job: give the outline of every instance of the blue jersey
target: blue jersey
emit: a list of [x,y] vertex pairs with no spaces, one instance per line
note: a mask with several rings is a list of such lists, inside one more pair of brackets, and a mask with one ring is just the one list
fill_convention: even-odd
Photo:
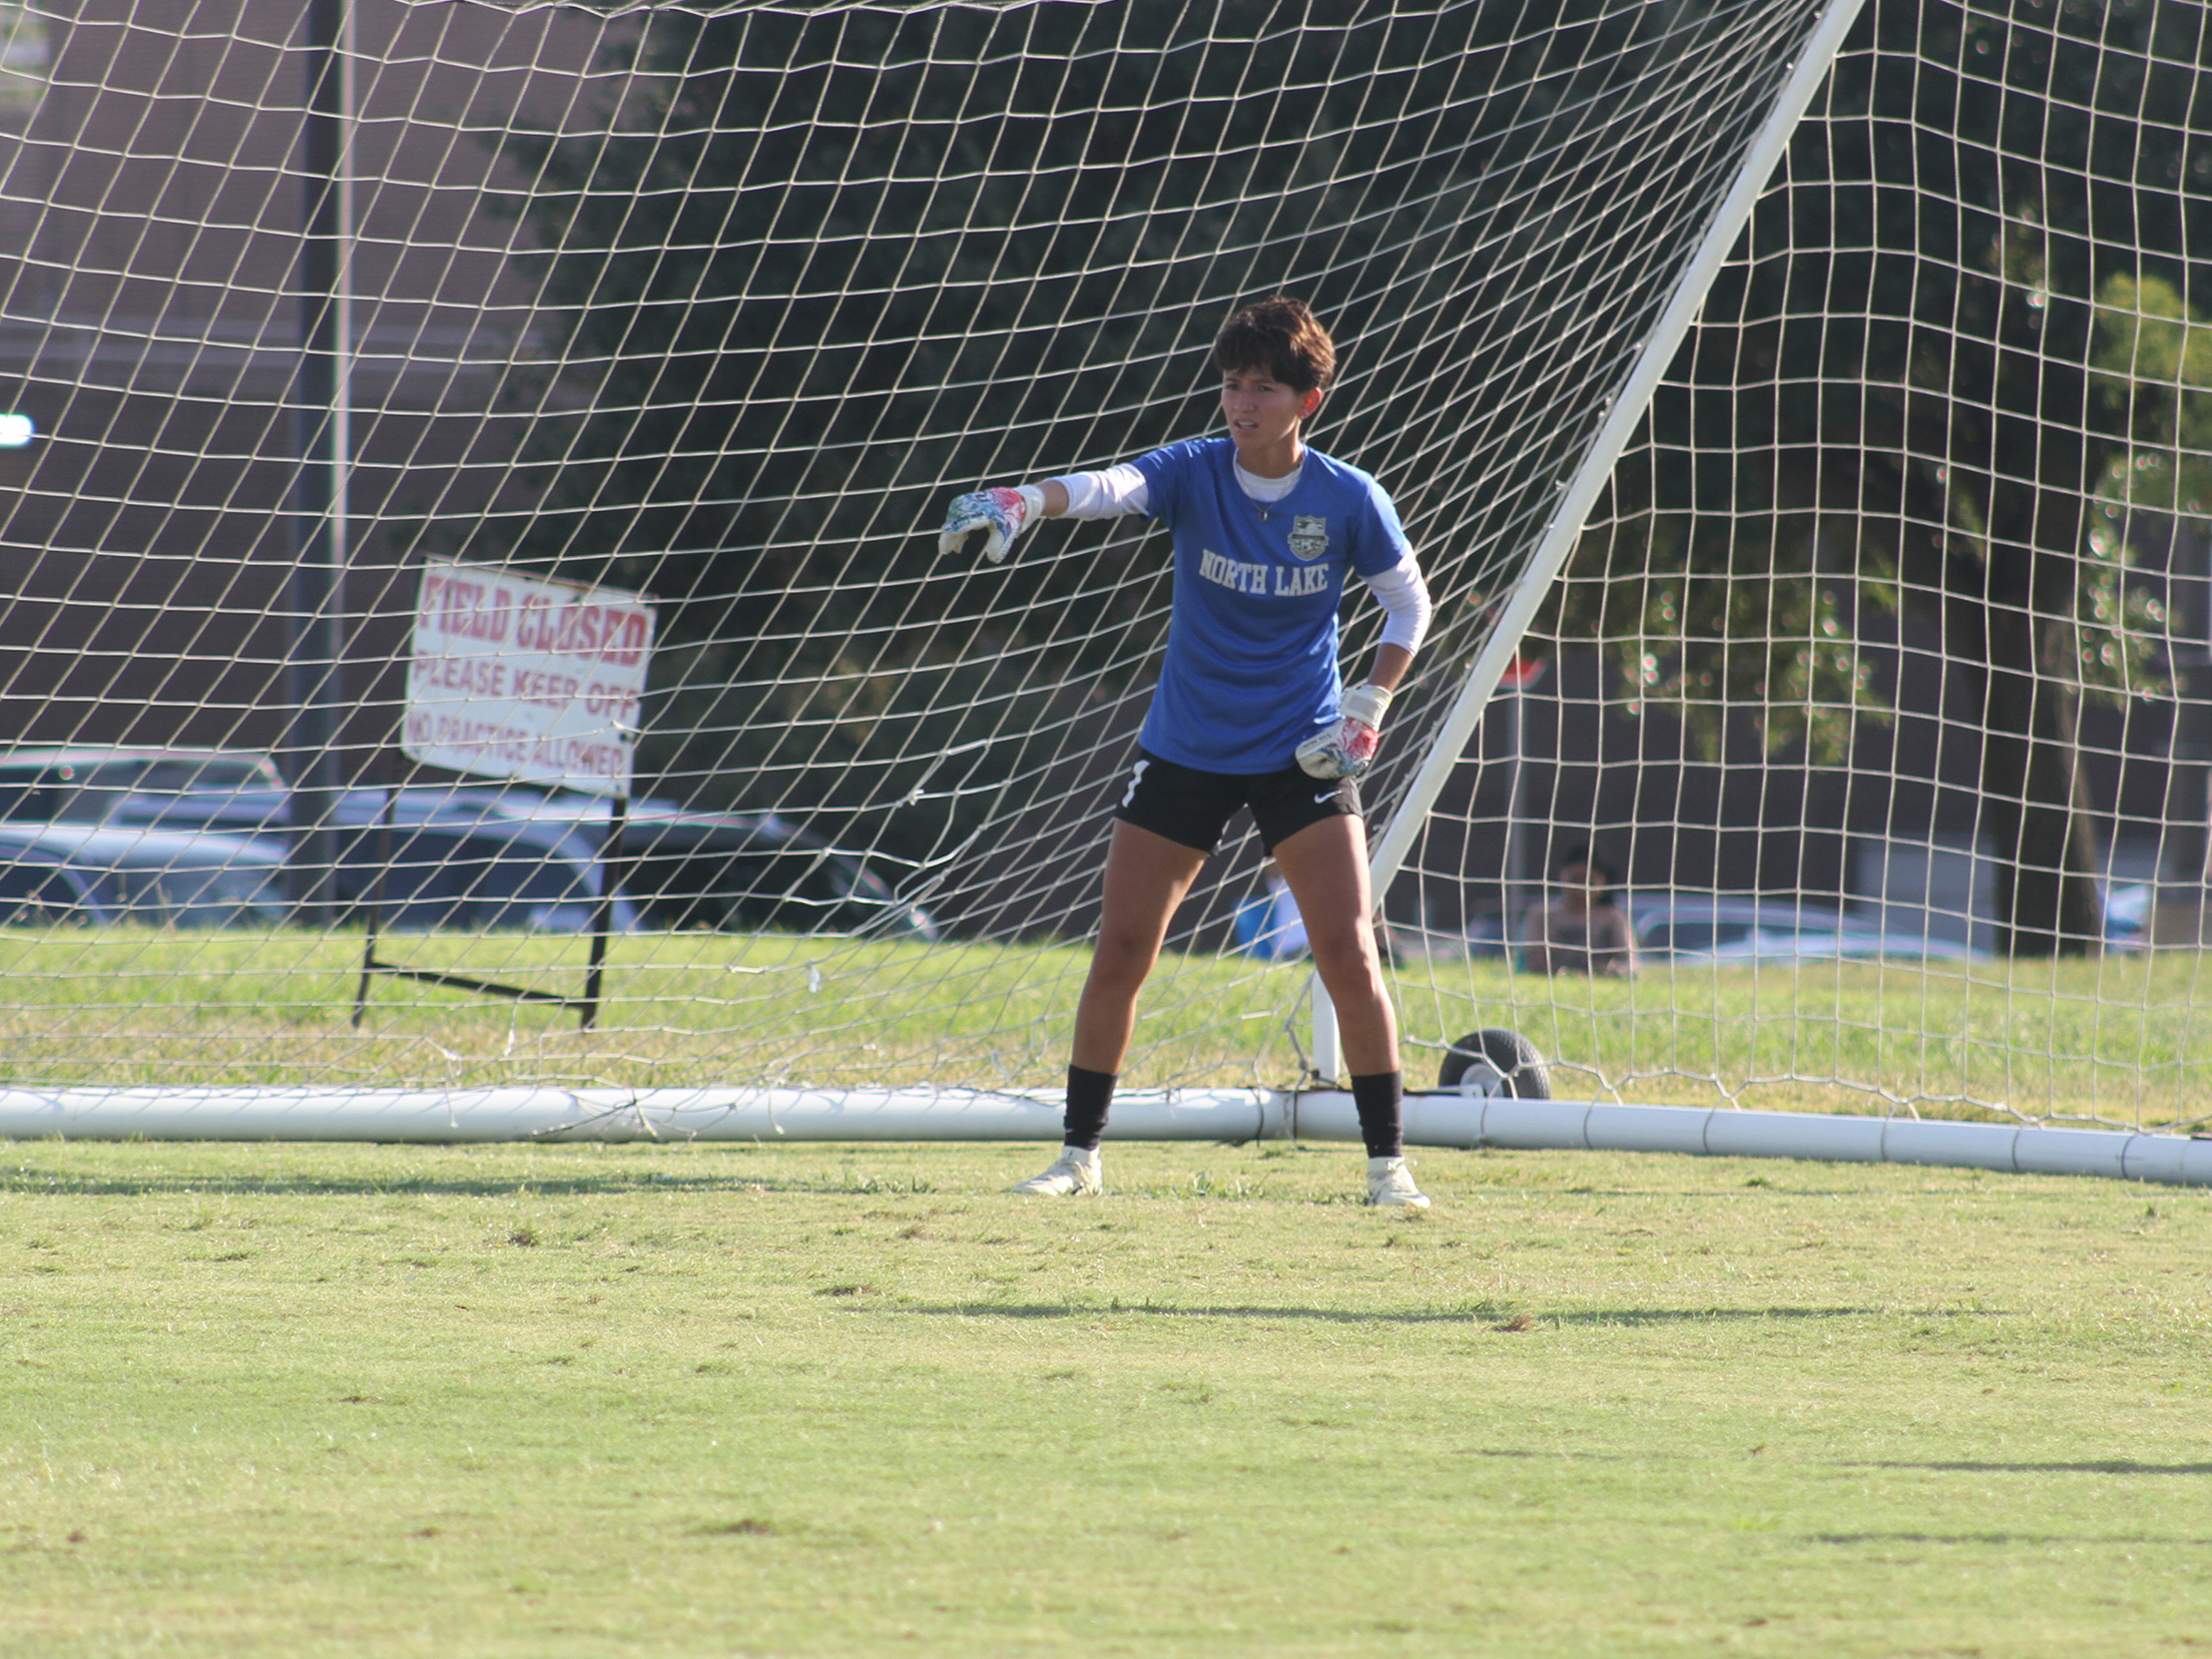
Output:
[[1171,527],[1174,545],[1173,606],[1165,664],[1140,737],[1143,749],[1179,765],[1217,773],[1254,775],[1292,766],[1298,745],[1340,718],[1339,613],[1348,572],[1379,576],[1411,552],[1390,498],[1370,474],[1308,449],[1296,487],[1277,503],[1255,502],[1236,482],[1234,444],[1227,436],[1182,441],[1133,462],[1146,479],[1148,514]]

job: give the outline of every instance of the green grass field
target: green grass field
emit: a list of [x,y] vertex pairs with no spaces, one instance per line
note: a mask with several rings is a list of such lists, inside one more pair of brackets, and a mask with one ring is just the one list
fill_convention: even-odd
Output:
[[2212,1643],[2212,1198],[2193,1192],[1937,1170],[1577,1155],[1429,1154],[1430,1215],[1391,1220],[1351,1204],[1358,1164],[1345,1150],[1110,1147],[1105,1200],[1038,1204],[999,1190],[1040,1162],[1037,1147],[335,1148],[38,1144],[0,1148],[0,1652],[8,1655],[1388,1654],[2152,1655]]
[[[632,935],[614,941],[601,1028],[580,1034],[575,1015],[379,976],[361,1029],[348,1023],[359,963],[359,936],[124,929],[0,929],[0,1030],[10,1082],[463,1087],[529,1082],[650,1086],[794,1081],[818,1085],[1052,1086],[1062,1074],[1069,1023],[1088,957],[1082,947],[961,943],[936,945],[698,933]],[[2196,951],[2145,956],[1936,968],[1870,963],[1655,970],[1631,982],[1534,978],[1490,962],[1406,963],[1393,971],[1411,1079],[1428,1083],[1448,1042],[1481,1025],[1514,1025],[1558,1063],[1561,1092],[1650,1102],[1850,1111],[2003,1112],[2146,1127],[2202,1119],[2212,1055],[2212,975]],[[1171,955],[1147,990],[1131,1085],[1289,1086],[1300,1079],[1308,966]],[[582,984],[583,941],[547,936],[450,934],[389,939],[385,954],[417,965],[573,992]]]

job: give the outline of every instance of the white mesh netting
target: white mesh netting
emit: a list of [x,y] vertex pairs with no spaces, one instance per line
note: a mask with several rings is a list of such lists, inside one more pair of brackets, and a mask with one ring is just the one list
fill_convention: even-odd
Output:
[[1490,710],[1485,768],[1467,766],[1397,903],[1449,933],[1496,936],[1543,894],[1535,884],[1586,847],[1614,870],[1645,955],[1635,979],[1429,972],[1444,996],[1478,994],[1581,1073],[1581,1087],[1641,1098],[1856,1107],[1962,1106],[2133,1123],[2198,1119],[2206,1035],[2200,974],[2206,820],[2205,444],[2212,439],[2212,350],[2201,257],[2212,160],[2205,120],[2201,6],[1870,6],[1668,374],[1525,653],[1548,666],[1531,691]]
[[[938,557],[933,531],[955,490],[1112,462],[1212,424],[1206,343],[1237,299],[1287,287],[1332,321],[1346,370],[1314,439],[1393,491],[1440,607],[1368,798],[1377,828],[1390,818],[1817,22],[1816,4],[629,6],[357,0],[334,55],[351,84],[326,241],[349,296],[326,307],[305,226],[318,178],[302,112],[327,0],[0,6],[0,354],[33,443],[0,453],[6,519],[3,1016],[15,1082],[1050,1082],[1063,1062],[1106,823],[1166,631],[1166,547],[1141,522],[1040,528],[1005,568]],[[2210,357],[2190,310],[2189,215],[2207,187],[2196,5],[1869,8],[1618,470],[1529,649],[1551,666],[1451,773],[1385,903],[1415,1081],[1463,1030],[1516,1024],[1562,1064],[1561,1088],[1649,1099],[1971,1103],[2136,1120],[2185,1110],[2205,807],[2187,669],[2160,620],[2191,570]],[[354,1024],[366,900],[380,901],[382,961],[575,996],[606,863],[607,805],[411,768],[394,746],[421,573],[446,559],[639,593],[658,611],[637,789],[598,1017],[378,975]],[[1132,1081],[1288,1083],[1305,1071],[1306,971],[1238,948],[1263,887],[1249,836],[1211,866],[1147,995]],[[1645,958],[1632,979],[1512,971],[1539,875],[1583,839],[1624,875]],[[2137,914],[2188,948],[2084,956]],[[341,513],[298,457],[320,440],[343,454]],[[1347,661],[1366,660],[1378,617],[1355,588]],[[344,567],[327,601],[300,575],[326,554]],[[317,371],[345,387],[335,439]]]

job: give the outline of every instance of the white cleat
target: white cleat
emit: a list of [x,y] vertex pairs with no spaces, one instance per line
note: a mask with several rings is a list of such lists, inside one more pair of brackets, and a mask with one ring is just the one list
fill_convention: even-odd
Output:
[[1405,1160],[1401,1157],[1368,1159],[1369,1202],[1372,1206],[1418,1210],[1430,1207],[1430,1200],[1418,1190]]
[[1098,1150],[1066,1146],[1057,1160],[1044,1172],[1013,1187],[1011,1192],[1033,1196],[1096,1196],[1102,1193],[1102,1165]]

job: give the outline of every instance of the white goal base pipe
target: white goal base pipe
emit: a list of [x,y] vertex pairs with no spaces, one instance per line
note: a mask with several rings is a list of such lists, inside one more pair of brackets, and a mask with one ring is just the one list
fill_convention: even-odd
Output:
[[[1062,1111],[1056,1095],[945,1090],[661,1089],[653,1090],[516,1088],[442,1091],[17,1089],[0,1089],[0,1138],[177,1141],[316,1141],[441,1144],[531,1141],[665,1142],[1057,1141]],[[1421,1147],[1626,1151],[1974,1167],[2006,1172],[2083,1175],[2187,1185],[2212,1185],[2212,1141],[2175,1135],[1855,1116],[1486,1098],[1457,1092],[1423,1092],[1404,1101],[1405,1141]],[[1192,1090],[1122,1093],[1114,1102],[1109,1137],[1126,1141],[1359,1140],[1357,1114],[1349,1091]]]

